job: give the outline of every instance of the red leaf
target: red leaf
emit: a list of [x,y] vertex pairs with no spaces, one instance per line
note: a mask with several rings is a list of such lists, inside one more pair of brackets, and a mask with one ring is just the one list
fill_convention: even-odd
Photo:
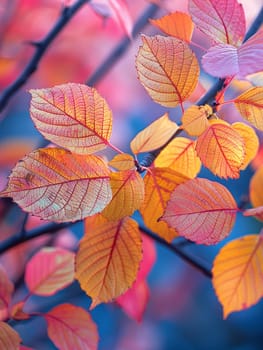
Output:
[[177,230],[180,235],[197,243],[209,245],[217,243],[226,237],[230,232],[234,224],[236,213],[238,209],[234,199],[229,191],[223,185],[206,179],[197,178],[178,185],[174,190],[169,201],[162,219],[169,225]]
[[143,280],[138,282],[136,281],[133,286],[133,287],[129,289],[126,293],[117,298],[117,302],[128,316],[133,319],[139,322],[141,321],[149,298],[149,289],[146,281],[144,280]]
[[14,289],[14,285],[13,284],[9,279],[5,271],[1,265],[0,267],[0,320],[4,320],[7,318],[8,314],[8,309]]
[[189,10],[193,20],[197,27],[212,39],[215,43],[225,43],[235,45],[240,45],[243,39],[246,29],[246,25],[244,11],[242,5],[237,2],[237,0],[189,0]]
[[64,288],[71,283],[74,279],[74,253],[61,248],[49,247],[47,248],[43,248],[31,258],[26,267],[25,274],[25,281],[30,292],[30,293],[45,296],[52,295],[59,290]]
[[44,316],[48,324],[48,335],[55,345],[62,350],[96,350],[98,343],[98,336],[97,327],[91,318],[90,314],[82,308],[69,304],[62,304],[57,306],[47,313]]

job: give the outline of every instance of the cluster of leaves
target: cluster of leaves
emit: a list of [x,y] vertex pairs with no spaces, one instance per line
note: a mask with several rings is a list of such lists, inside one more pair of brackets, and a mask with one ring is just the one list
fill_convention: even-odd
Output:
[[[30,90],[32,97],[30,111],[31,117],[38,131],[55,145],[33,151],[20,161],[13,170],[6,189],[0,193],[2,197],[11,197],[23,210],[46,220],[61,222],[85,220],[85,233],[76,254],[56,248],[43,249],[28,263],[25,278],[30,294],[50,295],[65,287],[76,278],[82,288],[92,299],[91,309],[102,302],[110,302],[115,299],[134,318],[141,318],[148,294],[146,277],[154,261],[152,248],[145,248],[139,226],[131,216],[138,209],[146,226],[169,243],[179,235],[199,244],[214,245],[228,236],[233,228],[237,212],[241,211],[229,190],[220,183],[197,177],[202,165],[215,175],[225,179],[236,179],[254,158],[260,144],[253,128],[242,122],[230,124],[220,119],[220,106],[232,102],[243,118],[259,130],[263,130],[263,87],[257,86],[249,89],[230,101],[223,100],[225,92],[232,80],[262,71],[263,29],[259,31],[247,41],[243,42],[246,30],[243,7],[234,0],[189,0],[189,14],[176,12],[150,22],[169,35],[144,36],[136,60],[138,78],[154,101],[166,107],[180,106],[182,110],[181,127],[172,121],[167,112],[135,136],[130,145],[133,155],[124,153],[111,143],[112,113],[107,103],[94,88],[79,84],[71,83],[44,89]],[[262,234],[249,234],[226,244],[216,257],[213,267],[213,285],[224,310],[224,318],[234,311],[246,308],[256,303],[262,296],[263,243]],[[96,327],[87,311],[69,304],[61,304],[42,316],[47,320],[49,336],[59,349],[96,349],[98,338]],[[200,67],[195,54],[190,47],[195,26],[209,37],[214,44],[202,58],[203,68],[212,75],[226,78],[224,88],[216,97],[216,115],[210,105],[184,107],[184,102],[191,96],[199,80]],[[261,166],[251,180],[250,197],[253,208],[243,211],[244,215],[263,219],[262,177],[263,170]],[[23,309],[25,301],[20,302],[7,311],[14,289],[3,272],[6,288],[2,291],[4,315],[20,321],[39,314],[27,314]],[[7,349],[17,349],[21,339],[7,324],[2,323],[0,337]],[[158,154],[153,163],[144,167],[139,163],[138,154],[157,150]],[[102,155],[94,155],[108,147],[118,153],[109,161]],[[186,136],[179,136],[183,131]]]

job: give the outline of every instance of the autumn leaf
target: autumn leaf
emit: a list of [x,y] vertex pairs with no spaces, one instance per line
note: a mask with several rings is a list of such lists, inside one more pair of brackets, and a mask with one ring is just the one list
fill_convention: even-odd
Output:
[[54,88],[30,90],[32,97],[30,109],[31,117],[37,129],[42,133],[44,137],[54,143],[75,153],[82,154],[89,154],[103,149],[108,145],[112,130],[112,114],[106,102],[98,93],[95,89],[81,84],[70,83],[53,87]]
[[0,322],[0,342],[1,350],[18,350],[21,342],[21,339],[18,333],[11,327],[6,323],[1,321]]
[[11,174],[9,180],[6,190],[0,193],[1,197],[10,197],[26,211],[41,218],[58,222],[73,221],[78,220],[101,211],[110,202],[112,195],[110,185],[110,172],[103,160],[99,157],[91,155],[86,156],[73,154],[65,150],[57,148],[47,148],[45,149],[39,149],[31,153],[16,165]]
[[234,199],[229,191],[222,184],[205,179],[197,178],[185,182],[185,183],[178,185],[172,193],[164,213],[161,219],[165,221],[170,226],[177,230],[180,235],[197,243],[209,245],[217,243],[229,235],[235,221],[236,213],[238,209]]
[[260,166],[252,177],[250,181],[250,186],[249,190],[250,200],[253,206],[254,207],[258,207],[263,206],[263,166]]
[[97,350],[98,346],[98,333],[96,325],[87,311],[82,308],[66,303],[57,306],[47,313],[44,316],[47,322],[47,329],[49,337],[58,349],[69,350],[81,350],[85,349],[90,350]]
[[240,95],[234,100],[236,108],[237,108],[243,118],[245,119],[258,129],[263,131],[263,87],[253,87]]
[[215,0],[189,0],[189,11],[192,18],[197,27],[216,43],[224,43],[239,46],[242,42],[246,29],[246,22],[243,7],[237,0],[225,0],[221,1]]
[[243,139],[236,130],[225,122],[214,120],[216,121],[210,121],[210,125],[199,137],[197,141],[196,148],[197,153],[201,160],[203,165],[216,175],[223,178],[238,178],[240,170],[243,164],[245,155],[245,148]]
[[158,28],[165,33],[172,36],[190,43],[192,36],[194,28],[194,26],[193,22],[191,18],[188,14],[180,12],[177,11],[164,16],[158,19],[153,19],[155,20],[150,19],[150,23],[157,27]]
[[237,123],[232,124],[232,126],[242,137],[244,142],[245,150],[245,157],[242,165],[240,169],[240,170],[244,170],[254,158],[256,155],[258,151],[259,147],[259,141],[258,137],[253,128],[245,124],[240,122],[235,122]]
[[186,43],[178,39],[172,37],[154,36],[152,37],[142,36],[143,46],[140,47],[136,60],[136,65],[138,76],[140,81],[154,101],[166,107],[174,107],[186,100],[193,92],[197,84],[199,76],[199,66],[195,55]]
[[225,318],[232,312],[246,309],[258,302],[263,295],[263,291],[262,287],[263,281],[263,242],[262,233],[258,235],[250,235],[244,236],[228,243],[222,248],[216,257],[213,266],[213,277],[212,282],[219,300],[223,307]]
[[126,171],[114,172],[110,173],[110,183],[112,191],[112,200],[101,213],[104,216],[110,220],[118,220],[126,216],[132,215],[135,210],[139,209],[142,203],[144,196],[144,183],[142,178],[139,173],[135,170],[124,170]]
[[169,168],[157,168],[151,167],[147,172],[144,178],[145,188],[145,196],[144,201],[140,209],[145,225],[154,232],[170,243],[178,234],[173,228],[169,228],[165,222],[158,220],[163,214],[172,191],[175,189],[178,184],[185,182],[188,178],[173,170]]
[[142,234],[143,244],[143,258],[141,261],[140,266],[136,280],[132,287],[119,297],[115,300],[118,304],[127,315],[131,318],[139,322],[141,321],[148,302],[149,296],[149,288],[147,283],[146,278],[151,270],[156,260],[156,255],[155,244],[153,240],[146,235]]
[[122,153],[123,154],[118,154],[113,157],[108,163],[108,165],[118,170],[130,170],[135,168],[134,158],[130,154]]
[[168,113],[165,113],[164,115],[156,120],[143,130],[137,134],[130,144],[131,149],[134,154],[138,154],[139,153],[152,151],[157,149],[164,145],[179,128],[177,124],[173,122],[169,119]]
[[182,137],[177,137],[172,140],[160,153],[156,158],[154,163],[155,167],[165,168],[169,168],[184,176],[188,178],[192,178],[196,177],[200,170],[201,166],[201,162],[199,158],[196,153],[195,146],[195,142],[189,139]]
[[198,136],[202,134],[209,125],[208,119],[207,118],[212,115],[213,111],[211,107],[208,105],[202,106],[198,106],[194,105],[190,107],[184,112],[184,113],[182,117],[182,128],[191,136]]
[[30,318],[30,315],[23,310],[25,303],[25,301],[23,301],[13,304],[10,313],[10,317],[15,320],[26,320]]
[[214,76],[222,78],[229,76],[235,76],[239,79],[244,79],[247,75],[259,72],[263,70],[263,60],[261,59],[263,52],[263,29],[261,29],[249,39],[239,47],[237,49],[235,46],[227,44],[222,44],[215,46],[211,47],[208,51],[202,58],[202,64],[206,72]]
[[14,291],[14,286],[10,279],[9,279],[7,274],[3,267],[0,264],[0,320],[5,320],[8,316],[8,310],[12,295]]
[[59,247],[44,247],[30,259],[26,266],[25,273],[25,282],[31,294],[46,296],[53,295],[59,290],[64,288],[73,282],[74,278],[74,260],[75,254]]
[[145,311],[147,303],[149,299],[149,288],[147,282],[144,280],[138,282],[136,281],[133,286],[133,287],[129,289],[126,293],[117,298],[117,302],[128,316],[132,319],[136,320],[137,322],[141,322],[142,320],[143,315]]
[[137,223],[129,217],[127,217],[119,221],[103,223],[91,228],[93,230],[87,232],[81,241],[79,250],[76,256],[76,277],[79,282],[81,287],[92,299],[91,309],[102,302],[110,302],[131,287],[136,278],[140,262],[142,258],[142,245],[140,232]]

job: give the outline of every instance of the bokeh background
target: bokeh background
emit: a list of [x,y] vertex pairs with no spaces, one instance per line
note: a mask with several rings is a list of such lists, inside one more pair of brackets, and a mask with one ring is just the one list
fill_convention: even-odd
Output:
[[[156,262],[149,276],[150,296],[142,322],[138,323],[128,318],[117,304],[101,305],[91,312],[93,319],[97,322],[100,336],[99,350],[219,350],[223,349],[236,350],[263,350],[263,328],[262,324],[263,302],[245,311],[231,314],[225,321],[222,317],[222,309],[216,297],[210,280],[199,271],[188,265],[168,249],[156,244],[157,255]],[[101,7],[96,7],[97,12],[90,6],[86,4],[59,35],[47,51],[37,71],[16,95],[0,115],[0,190],[4,187],[12,167],[22,156],[43,143],[41,135],[35,130],[29,114],[30,95],[28,90],[32,88],[43,88],[69,82],[85,83],[125,35],[125,31],[113,18],[102,16]],[[29,60],[35,50],[31,43],[40,40],[45,36],[59,16],[63,4],[63,0],[0,0],[0,92],[18,76]],[[139,37],[131,41],[125,53],[111,68],[95,86],[112,108],[114,118],[112,143],[129,153],[129,143],[136,133],[168,110],[153,102],[138,81],[135,66],[135,58],[141,41]],[[78,224],[53,236],[47,235],[18,247],[3,255],[0,261],[18,287],[13,301],[19,301],[26,293],[23,283],[23,271],[27,259],[43,244],[58,245],[71,249],[76,248],[78,240],[83,234],[83,224]],[[200,258],[204,265],[210,267],[217,252],[227,241],[246,234],[258,233],[263,225],[259,221],[239,215],[229,239],[213,247],[198,246],[193,244],[184,245],[184,250]],[[50,298],[32,297],[26,306],[28,311],[47,311],[59,302],[69,302],[88,308],[91,301],[80,289],[76,282],[71,286]],[[16,322],[12,324],[20,333],[25,344],[37,350],[51,350],[55,348],[47,338],[45,322],[41,319],[36,318],[30,321]],[[0,201],[0,240],[3,240],[19,231],[24,215],[18,207],[7,201]],[[248,194],[249,182],[254,170],[251,166],[237,180],[223,181],[240,204]],[[262,0],[242,0],[248,28],[263,4]],[[187,12],[187,1],[179,0],[161,1],[157,16],[176,10]],[[138,18],[149,4],[147,0],[127,0],[127,6],[133,22]],[[193,103],[213,84],[213,79],[202,72],[200,83],[188,104]],[[240,117],[229,105],[220,111],[220,115],[224,120],[237,121]],[[233,97],[248,87],[248,82],[235,82],[228,91],[228,98]],[[210,44],[201,32],[195,31],[193,39],[207,49]],[[180,122],[181,110],[176,108],[169,110],[171,118]],[[30,217],[26,228],[31,228],[44,224],[39,220]],[[159,32],[148,24],[142,32],[150,35]],[[200,176],[215,179],[209,171],[203,169]],[[198,57],[201,57],[202,51],[193,47]],[[106,155],[111,158],[112,153]]]

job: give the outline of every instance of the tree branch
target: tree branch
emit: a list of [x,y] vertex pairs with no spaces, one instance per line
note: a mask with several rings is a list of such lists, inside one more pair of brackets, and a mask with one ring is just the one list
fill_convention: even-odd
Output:
[[[93,86],[107,74],[107,73],[118,60],[125,52],[131,43],[131,39],[126,36],[120,42],[112,51],[109,55],[105,60],[86,82],[86,85]],[[158,9],[158,6],[154,4],[150,4],[144,12],[138,19],[135,23],[132,33],[132,37],[135,38],[141,31],[148,21],[148,19],[154,16]]]
[[44,39],[41,41],[34,43],[36,50],[30,61],[17,79],[5,89],[0,97],[0,112],[4,109],[7,104],[12,97],[28,80],[33,73],[37,70],[39,62],[51,44],[58,35],[71,19],[78,11],[82,6],[91,0],[77,0],[73,5],[69,7],[65,7],[62,11],[60,16],[57,21]]

